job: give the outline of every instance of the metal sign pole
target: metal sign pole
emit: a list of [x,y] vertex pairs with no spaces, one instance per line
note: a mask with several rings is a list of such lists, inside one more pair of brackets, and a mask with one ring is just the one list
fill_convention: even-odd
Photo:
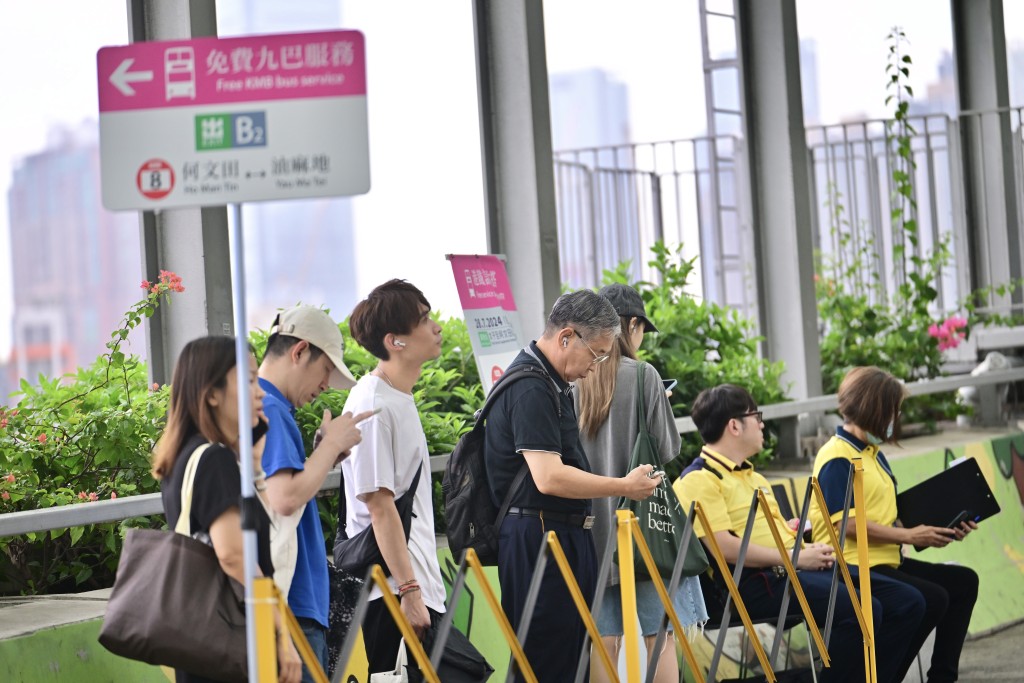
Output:
[[257,566],[257,540],[255,526],[256,502],[254,484],[254,471],[252,459],[252,415],[251,394],[248,380],[250,351],[246,331],[245,283],[241,204],[233,204],[230,231],[230,257],[232,276],[232,291],[236,353],[236,369],[238,409],[239,449],[242,494],[241,513],[243,540],[245,586],[247,660],[250,683],[258,680],[255,613],[253,601],[253,579]]

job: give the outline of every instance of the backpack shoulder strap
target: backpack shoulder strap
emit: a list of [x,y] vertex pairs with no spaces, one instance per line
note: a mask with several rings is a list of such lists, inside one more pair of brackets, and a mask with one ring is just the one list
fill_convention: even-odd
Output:
[[560,396],[553,379],[542,367],[531,363],[516,365],[506,372],[493,387],[484,404],[477,414],[476,421],[478,425],[482,425],[496,399],[503,391],[516,382],[530,377],[543,379],[550,390],[559,418],[562,414]]

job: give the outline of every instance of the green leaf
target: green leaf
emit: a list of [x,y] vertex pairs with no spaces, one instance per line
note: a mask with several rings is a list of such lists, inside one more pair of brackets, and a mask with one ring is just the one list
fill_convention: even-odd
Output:
[[77,544],[84,534],[85,528],[80,526],[78,527],[73,527],[70,529],[71,545],[73,546]]

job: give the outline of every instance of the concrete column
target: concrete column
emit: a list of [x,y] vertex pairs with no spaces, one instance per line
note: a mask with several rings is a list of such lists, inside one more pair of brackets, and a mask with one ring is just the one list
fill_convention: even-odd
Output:
[[[151,281],[157,280],[160,270],[171,270],[181,275],[186,292],[174,295],[172,305],[162,305],[146,325],[148,361],[151,382],[166,383],[170,381],[175,361],[183,346],[192,339],[208,334],[234,334],[227,215],[225,207],[199,209],[180,209],[140,213],[144,276]],[[128,0],[130,41],[167,40],[217,35],[215,0]]]
[[[1009,106],[1007,59],[1002,0],[951,0],[955,57],[961,113],[960,124],[968,221],[967,228],[973,269],[972,285],[976,287],[1003,284],[1022,275],[1021,226],[1014,181],[1013,138],[1009,111],[994,111]],[[990,302],[1004,313],[1010,312],[1005,306],[1023,300],[1019,291],[1011,297],[1003,297]]]
[[766,355],[773,361],[784,361],[786,368],[782,383],[790,383],[789,396],[797,399],[820,395],[822,389],[817,314],[813,281],[813,247],[810,199],[811,194],[802,107],[795,0],[739,0],[737,4],[747,145],[750,153],[750,178],[762,331],[765,337]]
[[526,336],[533,339],[541,333],[547,312],[560,292],[560,274],[543,13],[542,0],[473,0],[479,91],[481,140],[489,252],[506,254],[510,281]]

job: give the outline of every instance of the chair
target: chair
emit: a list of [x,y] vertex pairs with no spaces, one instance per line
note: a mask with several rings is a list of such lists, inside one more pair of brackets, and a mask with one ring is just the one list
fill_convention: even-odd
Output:
[[[710,569],[698,576],[709,618],[705,630],[720,630],[728,592],[724,586],[713,578]],[[775,672],[779,680],[788,682],[807,681],[816,681],[815,667],[802,667],[788,670],[789,662],[791,629],[802,624],[806,626],[802,614],[787,614],[783,628],[786,632],[787,658],[783,669]],[[764,679],[764,676],[748,677],[747,660],[745,656],[740,663],[740,679],[720,679],[720,683],[732,683],[740,681],[750,682]],[[777,625],[777,616],[772,615],[767,617],[751,618],[753,624],[769,624],[773,626]],[[748,635],[744,629],[741,638],[741,651],[746,653]],[[740,625],[736,620],[730,620],[730,629]],[[808,644],[812,643],[808,632]],[[818,661],[817,655],[813,658]]]

